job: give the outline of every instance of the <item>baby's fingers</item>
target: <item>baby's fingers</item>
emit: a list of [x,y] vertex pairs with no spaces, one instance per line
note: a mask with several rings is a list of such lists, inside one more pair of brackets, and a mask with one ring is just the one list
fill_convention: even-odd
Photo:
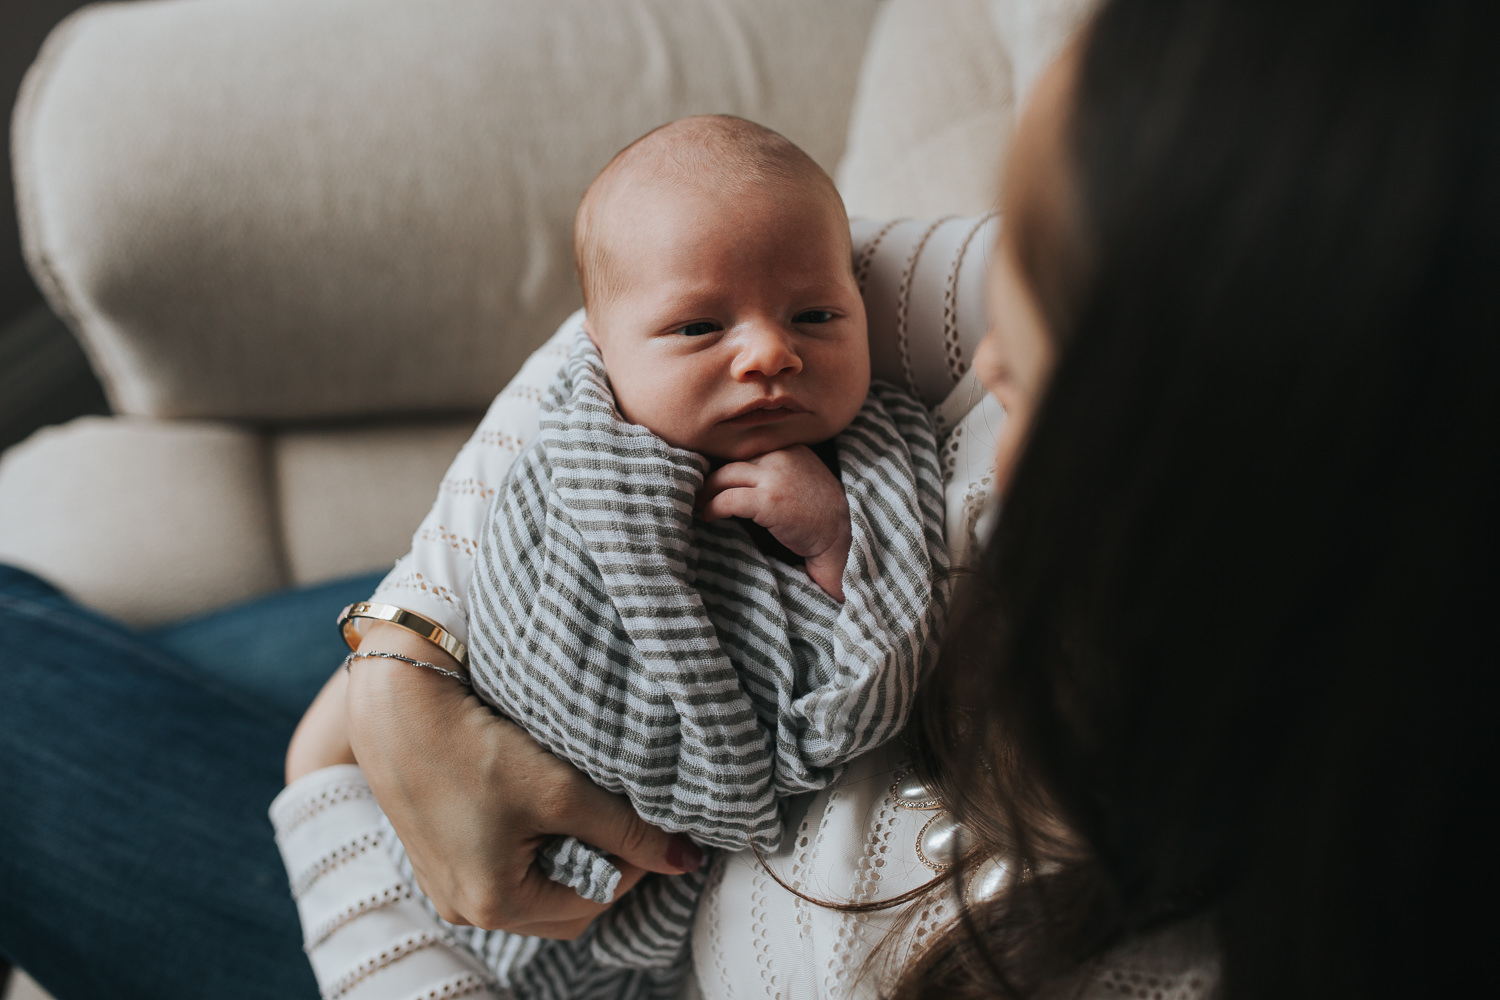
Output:
[[713,471],[706,477],[698,496],[698,504],[700,508],[711,498],[727,489],[754,487],[760,478],[761,472],[753,463],[741,461],[727,464]]
[[750,462],[733,462],[715,470],[707,476],[696,500],[697,512],[706,520],[710,521],[728,517],[741,517],[754,518],[758,505],[752,506],[754,500],[753,493],[761,481],[762,471]]
[[756,520],[761,510],[760,497],[755,489],[746,487],[727,488],[699,504],[699,514],[705,520],[711,521],[723,518],[734,517]]
[[842,581],[848,550],[846,546],[841,553],[836,547],[816,556],[809,557],[806,562],[806,568],[809,576],[815,584],[836,600],[842,603],[845,599]]

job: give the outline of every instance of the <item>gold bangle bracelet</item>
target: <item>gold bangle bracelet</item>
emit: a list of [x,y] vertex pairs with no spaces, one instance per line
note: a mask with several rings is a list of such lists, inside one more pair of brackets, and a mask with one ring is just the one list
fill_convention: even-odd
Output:
[[351,650],[357,650],[361,639],[360,631],[354,623],[355,619],[367,619],[387,622],[414,633],[432,642],[453,657],[461,667],[467,668],[467,650],[463,642],[435,622],[419,614],[391,605],[360,602],[345,607],[339,615],[338,624],[345,641]]

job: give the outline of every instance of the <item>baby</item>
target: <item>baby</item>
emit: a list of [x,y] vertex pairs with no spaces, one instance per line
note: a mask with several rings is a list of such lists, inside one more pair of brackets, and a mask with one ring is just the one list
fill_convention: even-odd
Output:
[[749,517],[805,561],[809,576],[829,594],[842,600],[842,576],[850,540],[849,511],[836,476],[809,447],[830,441],[850,424],[865,402],[871,380],[864,305],[853,274],[849,229],[841,199],[828,176],[800,149],[776,133],[738,118],[705,116],[678,121],[648,134],[621,152],[594,181],[581,202],[575,226],[575,254],[587,315],[584,328],[602,356],[619,414],[677,448],[697,452],[722,465],[710,476],[698,501],[703,517]]
[[[941,481],[931,420],[922,404],[871,378],[866,325],[843,204],[828,175],[794,144],[762,126],[727,116],[700,116],[664,125],[621,151],[591,184],[577,212],[574,250],[588,318],[543,406],[539,435],[512,467],[482,530],[469,592],[470,668],[479,695],[606,789],[627,795],[644,820],[712,847],[773,849],[781,836],[780,800],[828,785],[848,761],[899,733],[946,603]],[[649,876],[575,941],[544,941],[501,932],[463,931],[465,943],[520,997],[630,997],[674,992],[705,867],[688,876]],[[574,839],[547,844],[537,860],[551,877],[602,903],[612,899],[621,877],[608,857]]]
[[[740,118],[703,115],[663,126],[620,152],[588,188],[576,216],[574,249],[588,315],[563,377],[551,388],[538,440],[520,460],[488,516],[470,590],[469,634],[475,690],[602,786],[628,795],[644,819],[715,848],[775,847],[781,833],[780,798],[825,786],[846,762],[899,732],[942,604],[941,480],[931,424],[922,405],[871,379],[866,324],[843,203],[827,174],[788,139]],[[588,950],[603,967],[673,969],[682,952],[700,876],[649,877],[577,942],[550,947]],[[606,858],[574,840],[543,852],[553,877],[602,902],[611,899],[619,875]],[[528,983],[512,973],[507,984],[524,993]]]

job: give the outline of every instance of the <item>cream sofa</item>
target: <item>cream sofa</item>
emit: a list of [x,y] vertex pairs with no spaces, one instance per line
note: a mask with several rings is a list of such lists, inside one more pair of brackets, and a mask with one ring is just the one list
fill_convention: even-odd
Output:
[[[498,389],[577,304],[569,246],[572,209],[588,180],[616,149],[653,125],[696,111],[734,112],[782,130],[834,173],[852,213],[872,219],[985,214],[995,197],[997,168],[1018,100],[1082,15],[1088,0],[149,0],[87,7],[56,29],[27,78],[13,121],[13,157],[26,258],[53,306],[79,336],[117,414],[44,429],[0,459],[0,559],[38,571],[87,604],[139,625],[172,620],[279,587],[388,566],[406,547],[450,460]],[[964,289],[962,344],[945,346],[938,331],[911,329],[913,356],[955,352],[956,372],[983,328],[972,272]],[[908,308],[901,266],[876,282],[887,326]],[[929,228],[916,227],[909,256],[921,250]]]

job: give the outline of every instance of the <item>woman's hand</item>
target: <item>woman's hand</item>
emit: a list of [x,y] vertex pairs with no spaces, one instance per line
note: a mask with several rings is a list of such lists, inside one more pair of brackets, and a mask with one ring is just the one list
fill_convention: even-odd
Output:
[[[545,751],[518,727],[498,716],[471,692],[448,677],[398,661],[365,658],[354,663],[347,689],[348,729],[354,753],[379,802],[401,838],[421,886],[446,921],[551,938],[575,938],[606,908],[547,878],[533,863],[537,849],[551,835],[572,835],[615,856],[623,893],[649,871],[676,874],[697,869],[702,854],[686,837],[669,835],[641,821],[626,800],[597,788],[578,771]],[[369,628],[360,649],[394,652],[457,669],[457,664],[435,645],[403,629],[382,623]]]

